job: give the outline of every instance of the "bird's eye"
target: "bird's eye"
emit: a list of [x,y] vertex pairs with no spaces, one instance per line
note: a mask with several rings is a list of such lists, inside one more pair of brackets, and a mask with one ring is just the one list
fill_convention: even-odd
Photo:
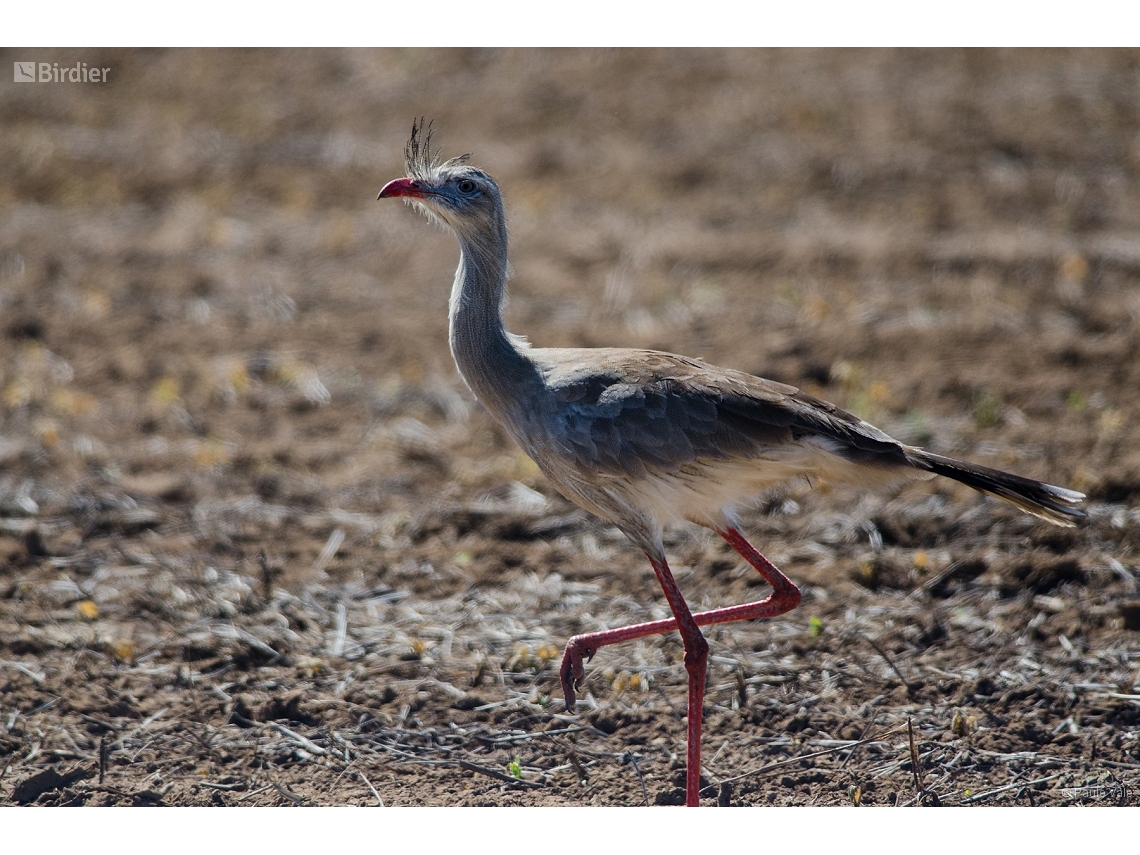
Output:
[[469,179],[462,179],[457,183],[457,187],[460,192],[466,194],[474,193],[476,187],[475,183]]

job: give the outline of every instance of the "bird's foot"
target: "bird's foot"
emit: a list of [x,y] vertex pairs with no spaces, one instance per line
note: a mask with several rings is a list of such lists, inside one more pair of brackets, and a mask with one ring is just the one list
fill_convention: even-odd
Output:
[[597,651],[597,647],[592,645],[582,636],[575,636],[568,641],[560,666],[560,678],[566,704],[567,711],[573,712],[576,702],[576,689],[580,681],[584,676],[584,662],[590,661]]

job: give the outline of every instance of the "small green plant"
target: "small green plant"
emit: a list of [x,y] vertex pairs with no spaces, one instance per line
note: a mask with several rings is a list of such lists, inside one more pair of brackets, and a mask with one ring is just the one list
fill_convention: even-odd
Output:
[[1001,402],[998,396],[992,389],[985,387],[975,396],[972,413],[975,424],[978,428],[990,428],[999,426],[1003,421],[1001,413]]
[[522,770],[521,765],[521,758],[516,755],[510,762],[508,765],[508,770],[511,776],[516,779],[521,779]]
[[808,626],[808,634],[810,638],[819,638],[823,631],[823,623],[821,619],[816,616],[809,617]]

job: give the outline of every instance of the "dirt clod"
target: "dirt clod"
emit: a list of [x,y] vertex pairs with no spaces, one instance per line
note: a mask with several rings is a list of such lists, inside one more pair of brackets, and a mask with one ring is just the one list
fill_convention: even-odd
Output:
[[69,771],[61,772],[53,768],[48,768],[22,780],[15,785],[10,795],[10,800],[18,804],[30,804],[36,802],[43,794],[65,789],[75,782],[91,776],[91,770],[83,768],[74,768]]

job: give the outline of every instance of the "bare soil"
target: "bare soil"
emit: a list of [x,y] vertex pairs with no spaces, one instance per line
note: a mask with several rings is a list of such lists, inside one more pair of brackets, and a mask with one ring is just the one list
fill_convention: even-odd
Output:
[[[560,498],[465,390],[449,359],[444,316],[457,247],[407,208],[373,201],[384,181],[402,174],[401,150],[414,116],[431,116],[447,155],[469,151],[505,188],[514,247],[510,327],[544,346],[632,345],[674,350],[804,387],[919,445],[1089,492],[1089,524],[1060,530],[949,482],[925,482],[876,496],[826,488],[761,498],[745,530],[806,591],[802,607],[782,619],[713,629],[704,765],[706,804],[1138,804],[1140,768],[1140,53],[1107,51],[39,51],[2,58],[110,67],[108,84],[0,84],[0,800],[9,804],[164,805],[658,805],[682,801],[685,676],[675,635],[602,650],[590,665],[578,715],[565,715],[555,671],[563,643],[574,633],[668,614],[648,563],[623,537]],[[696,609],[761,598],[765,589],[727,545],[686,529],[667,541],[679,582]]]

